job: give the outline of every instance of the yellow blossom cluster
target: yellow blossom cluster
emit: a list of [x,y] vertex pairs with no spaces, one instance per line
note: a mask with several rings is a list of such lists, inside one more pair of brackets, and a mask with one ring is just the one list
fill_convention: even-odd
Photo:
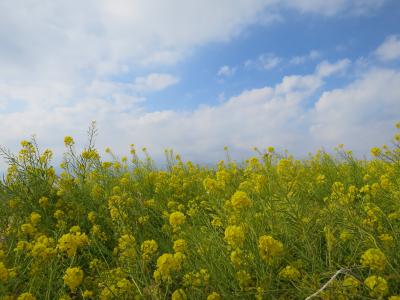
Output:
[[284,249],[283,244],[279,241],[268,235],[264,235],[259,238],[258,245],[259,253],[261,257],[264,261],[268,263],[272,262],[274,258],[282,254]]
[[118,240],[118,246],[116,249],[116,251],[122,259],[128,259],[130,260],[136,257],[136,240],[132,235],[128,234],[123,234]]
[[179,240],[174,241],[173,246],[173,250],[176,252],[180,252],[185,253],[187,250],[187,244],[186,240],[182,239],[177,239]]
[[201,269],[200,271],[196,272],[190,272],[188,273],[183,276],[183,285],[186,286],[199,287],[203,286],[207,286],[209,283],[210,276],[208,270],[206,269]]
[[170,282],[172,281],[172,277],[174,273],[180,271],[180,270],[185,259],[185,255],[180,252],[174,254],[166,253],[162,254],[157,260],[157,269],[155,270],[153,275],[155,280],[158,281]]
[[171,213],[169,217],[169,222],[171,226],[175,229],[180,228],[178,227],[184,224],[186,219],[185,215],[181,212],[180,211],[176,211],[172,213]]
[[232,195],[231,199],[231,203],[234,209],[239,210],[249,208],[247,207],[251,206],[252,202],[246,193],[242,191],[237,191]]
[[234,225],[230,225],[232,226],[228,226],[225,230],[225,236],[224,238],[227,243],[231,246],[235,248],[236,247],[242,247],[244,243],[245,239],[245,234],[244,230],[242,226]]
[[158,250],[158,245],[156,241],[154,240],[146,240],[141,244],[142,258],[146,261],[150,260],[157,252]]
[[64,283],[70,288],[72,292],[75,292],[77,288],[82,282],[84,274],[80,267],[69,267],[65,272],[65,274],[63,278],[64,279]]
[[377,270],[382,271],[385,267],[387,260],[385,255],[380,249],[372,248],[370,249],[369,249],[363,253],[360,260],[362,265],[368,267],[372,270]]
[[292,266],[287,266],[279,272],[279,276],[284,279],[295,281],[300,279],[301,274],[298,269]]
[[58,241],[57,245],[57,249],[62,252],[66,252],[67,255],[71,257],[75,255],[76,255],[78,248],[82,247],[88,244],[89,240],[86,234],[85,233],[81,233],[79,229],[72,227],[69,233],[65,234],[62,235]]
[[388,293],[388,286],[387,281],[383,278],[382,277],[373,275],[365,279],[364,283],[370,290],[370,294],[371,296],[380,298],[384,296]]

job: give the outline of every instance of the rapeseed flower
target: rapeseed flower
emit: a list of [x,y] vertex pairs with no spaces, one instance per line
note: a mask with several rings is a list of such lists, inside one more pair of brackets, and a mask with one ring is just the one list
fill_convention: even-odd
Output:
[[23,293],[19,296],[18,296],[17,300],[36,300],[36,297],[29,292],[25,292],[27,293]]
[[272,262],[273,259],[278,256],[282,254],[284,248],[282,243],[271,236],[264,235],[259,238],[258,249],[259,249],[259,253],[262,259],[268,263]]
[[15,252],[20,252],[26,250],[30,250],[32,248],[32,244],[26,241],[19,241],[18,240],[17,245],[14,249]]
[[392,235],[388,234],[381,234],[380,236],[379,234],[379,239],[381,240],[385,247],[389,247],[393,245],[394,241],[394,239]]
[[225,187],[225,183],[217,180],[213,178],[205,178],[203,181],[203,186],[207,193],[211,193],[216,192],[223,189]]
[[326,176],[322,174],[320,174],[316,177],[316,180],[317,184],[321,184],[320,185],[325,183],[326,181]]
[[237,279],[239,284],[241,288],[245,288],[251,286],[252,282],[252,279],[250,274],[245,270],[241,270],[236,273],[236,279]]
[[207,286],[209,283],[210,276],[208,270],[206,269],[201,269],[200,271],[196,272],[192,272],[188,273],[183,276],[183,285],[186,286],[196,287]]
[[186,300],[187,298],[185,291],[182,289],[178,289],[174,291],[171,296],[171,300]]
[[49,199],[46,197],[41,197],[38,201],[40,206],[43,207],[47,207],[49,203]]
[[89,240],[86,234],[78,231],[79,232],[69,233],[62,235],[60,239],[58,240],[57,249],[62,252],[66,252],[68,256],[72,257],[72,256],[76,255],[78,248],[82,247],[88,244]]
[[171,213],[169,217],[169,222],[171,226],[175,229],[179,227],[181,225],[185,223],[186,217],[183,213],[179,211],[174,211],[176,212]]
[[91,227],[91,231],[93,235],[93,236],[103,241],[105,241],[107,240],[107,236],[105,232],[102,231],[101,226],[97,224],[93,224],[92,229]]
[[360,282],[357,280],[352,276],[346,275],[343,281],[343,286],[348,293],[351,294],[356,294],[357,292],[358,287],[360,286]]
[[56,250],[54,247],[54,240],[44,235],[40,235],[40,236],[36,238],[34,242],[33,241],[31,245],[29,254],[33,257],[40,258],[44,260],[56,254]]
[[9,272],[7,268],[5,266],[3,262],[0,262],[0,281],[2,281],[4,283],[8,281],[9,276]]
[[94,211],[90,211],[88,214],[88,220],[93,224],[95,223],[96,219],[96,213]]
[[211,224],[214,228],[218,228],[223,226],[223,224],[220,218],[218,217],[214,217],[212,221],[211,220]]
[[94,295],[94,292],[89,290],[85,290],[82,294],[82,297],[85,299],[93,299]]
[[144,215],[146,216],[140,216],[138,219],[138,223],[142,225],[144,225],[149,222],[150,216],[148,215]]
[[238,268],[245,264],[245,256],[244,252],[240,248],[236,248],[235,250],[231,252],[230,257],[230,259],[233,265],[237,268]]
[[131,259],[135,257],[136,255],[136,242],[135,238],[131,235],[130,234],[126,234],[121,236],[118,240],[118,247],[117,249],[119,253],[122,258]]
[[64,213],[62,210],[56,210],[53,215],[56,219],[60,219],[64,217],[65,214]]
[[32,235],[36,232],[36,228],[31,224],[30,223],[26,223],[21,225],[21,231],[26,234],[28,235]]
[[175,252],[182,252],[182,253],[186,252],[187,248],[187,244],[186,240],[182,239],[177,239],[179,240],[174,241],[173,248]]
[[371,248],[364,252],[361,257],[360,261],[362,265],[368,267],[372,270],[377,270],[382,271],[385,267],[387,260],[385,254],[379,249],[375,248]]
[[224,238],[227,243],[234,248],[241,247],[243,246],[245,239],[245,234],[242,226],[232,225],[228,226],[225,230],[225,236]]
[[388,286],[387,281],[383,278],[382,277],[373,275],[365,279],[364,283],[370,290],[370,295],[373,297],[378,297],[380,298],[384,296],[388,293]]
[[41,215],[40,214],[36,212],[32,212],[30,216],[31,223],[35,226],[36,225],[40,222],[41,218]]
[[343,241],[347,241],[350,240],[353,235],[350,231],[346,230],[343,230],[340,234],[339,238]]
[[181,269],[183,261],[185,260],[185,255],[180,252],[174,254],[166,253],[162,254],[157,260],[157,268],[154,272],[153,276],[156,281],[161,281],[169,283],[171,283],[173,274],[177,272]]
[[220,295],[216,292],[213,292],[207,296],[207,300],[220,300],[222,299]]
[[370,151],[372,156],[374,157],[378,157],[382,152],[380,148],[376,147],[373,148],[372,147]]
[[70,288],[72,292],[75,292],[77,288],[82,282],[84,274],[80,267],[69,267],[66,271],[64,277],[63,276],[64,282],[69,288]]
[[246,193],[242,191],[236,191],[231,198],[231,203],[234,209],[237,210],[245,209],[251,206],[252,204],[252,202]]
[[142,257],[145,261],[149,260],[157,253],[158,249],[158,245],[156,241],[154,240],[145,240],[141,245]]
[[300,279],[301,275],[301,274],[298,269],[294,267],[289,265],[290,266],[287,266],[279,272],[279,276],[284,279],[295,281]]
[[72,137],[71,136],[67,136],[64,138],[64,142],[65,146],[69,147],[73,145],[74,145],[74,141]]

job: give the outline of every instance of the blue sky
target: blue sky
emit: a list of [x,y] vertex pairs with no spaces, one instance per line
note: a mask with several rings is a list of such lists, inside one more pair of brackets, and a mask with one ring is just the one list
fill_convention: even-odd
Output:
[[238,160],[251,155],[254,145],[262,149],[271,145],[299,156],[323,147],[329,150],[341,142],[360,155],[368,153],[370,147],[391,141],[395,124],[400,118],[400,2],[393,0],[285,0],[153,1],[136,0],[96,1],[3,1],[0,5],[0,119],[3,125],[0,131],[0,143],[16,151],[19,141],[35,134],[40,144],[61,154],[63,135],[75,136],[79,145],[84,145],[86,129],[92,120],[97,121],[99,131],[98,144],[100,150],[109,145],[117,153],[126,153],[131,143],[148,148],[156,159],[161,159],[164,148],[173,148],[186,158],[200,162],[213,162],[223,157],[223,148],[226,144]]
[[[213,43],[200,47],[186,60],[166,70],[168,72],[176,72],[182,80],[181,84],[177,85],[154,97],[154,103],[149,103],[152,109],[158,109],[160,104],[163,109],[192,109],[201,104],[215,104],[222,93],[226,97],[234,96],[245,89],[261,87],[278,83],[286,74],[306,74],[312,71],[321,60],[333,61],[344,58],[348,58],[354,61],[362,57],[369,57],[374,50],[381,44],[386,36],[398,33],[400,29],[400,3],[391,1],[387,3],[378,11],[365,16],[356,17],[352,15],[332,17],[304,14],[291,11],[285,11],[286,20],[272,25],[255,24],[244,29],[240,35],[226,42]],[[279,64],[275,67],[267,70],[259,67],[244,67],[247,60],[256,60],[259,56],[267,54],[281,58]],[[222,78],[217,74],[223,64],[236,69],[233,75]],[[289,63],[295,57],[303,57],[308,55],[315,50],[316,58],[303,63]],[[340,86],[347,81],[338,78],[327,83],[331,87]],[[169,101],[162,101],[166,96]]]

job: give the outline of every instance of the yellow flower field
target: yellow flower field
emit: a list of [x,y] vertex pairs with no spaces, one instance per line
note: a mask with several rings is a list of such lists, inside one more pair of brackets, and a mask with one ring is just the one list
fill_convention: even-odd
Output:
[[321,151],[302,160],[277,153],[270,147],[266,152],[256,151],[257,155],[240,164],[227,159],[212,167],[185,162],[170,151],[166,151],[167,166],[158,168],[144,149],[144,158],[140,159],[133,145],[129,157],[117,158],[108,148],[109,161],[103,161],[92,143],[96,132],[92,127],[89,133],[89,144],[82,153],[76,152],[73,137],[65,137],[66,152],[59,173],[51,164],[52,154],[50,150],[40,151],[35,141],[23,141],[21,150],[15,156],[2,148],[1,152],[9,167],[0,188],[0,299],[208,299],[304,299],[310,296],[315,299],[400,299],[400,130],[390,145],[371,149],[372,160],[361,160],[353,157],[351,152],[339,147],[335,156]]

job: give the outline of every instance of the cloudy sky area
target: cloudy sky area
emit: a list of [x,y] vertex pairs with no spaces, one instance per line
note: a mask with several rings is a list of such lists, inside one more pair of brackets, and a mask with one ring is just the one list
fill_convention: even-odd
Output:
[[252,153],[252,147],[266,148],[271,145],[299,156],[320,148],[330,149],[341,143],[361,155],[368,154],[370,147],[389,142],[394,132],[394,125],[400,118],[400,2],[396,0],[201,0],[170,1],[116,0],[53,1],[49,0],[3,0],[0,5],[0,144],[16,151],[20,141],[35,134],[42,148],[49,147],[59,153],[63,152],[63,136],[72,135],[80,146],[84,144],[86,131],[92,119],[97,121],[99,132],[97,144],[101,151],[108,145],[117,153],[128,153],[130,143],[147,148],[156,159],[161,159],[164,148],[173,148],[185,158],[201,162],[210,162],[223,158],[223,146],[229,146],[233,156],[239,160]]

